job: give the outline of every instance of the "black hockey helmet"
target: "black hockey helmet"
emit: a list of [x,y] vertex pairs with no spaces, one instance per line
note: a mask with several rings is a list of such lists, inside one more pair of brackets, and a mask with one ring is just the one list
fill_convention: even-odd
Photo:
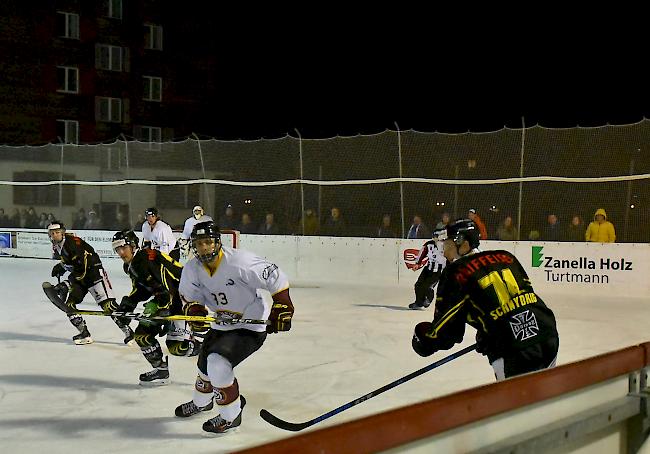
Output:
[[154,216],[159,217],[159,212],[157,208],[155,207],[150,207],[145,210],[145,216],[151,215]]
[[[221,247],[220,232],[219,228],[214,221],[203,221],[205,222],[200,222],[195,225],[190,236],[192,250],[194,254],[201,262],[206,263],[213,261],[218,254]],[[198,240],[209,238],[214,239],[216,246],[212,252],[202,255],[198,253],[195,242]]]
[[112,241],[112,247],[114,251],[118,247],[129,245],[136,249],[139,247],[139,239],[135,233],[131,230],[124,230],[116,232],[113,236]]
[[432,239],[436,241],[443,241],[447,239],[447,231],[445,227],[442,227],[444,228],[435,229],[432,234]]
[[468,219],[459,219],[448,225],[446,229],[447,239],[452,239],[457,246],[461,246],[465,240],[467,241],[472,249],[477,248],[479,244],[480,233],[475,223]]

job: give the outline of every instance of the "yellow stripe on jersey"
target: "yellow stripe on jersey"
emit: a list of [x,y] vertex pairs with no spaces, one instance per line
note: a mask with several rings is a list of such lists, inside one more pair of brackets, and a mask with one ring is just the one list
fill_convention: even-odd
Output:
[[202,262],[203,267],[209,275],[211,277],[215,275],[223,258],[223,249],[220,249],[218,255],[214,272],[211,271],[207,264],[203,263]]
[[469,299],[469,295],[466,295],[462,300],[450,309],[443,316],[432,328],[431,332],[427,333],[426,336],[430,338],[437,338],[437,334],[440,329],[459,311],[464,303]]

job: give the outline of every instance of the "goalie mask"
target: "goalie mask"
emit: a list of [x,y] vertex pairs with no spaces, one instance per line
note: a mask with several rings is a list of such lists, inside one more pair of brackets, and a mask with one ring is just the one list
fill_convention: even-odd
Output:
[[220,231],[217,225],[212,221],[198,222],[194,227],[190,237],[192,251],[197,258],[203,263],[209,263],[215,260],[218,255],[221,248]]
[[199,219],[204,215],[204,211],[202,207],[197,205],[193,209],[193,214],[194,218],[198,220]]
[[53,220],[48,226],[48,235],[52,244],[56,246],[60,246],[63,242],[65,238],[65,233],[66,229],[63,223],[57,220]]

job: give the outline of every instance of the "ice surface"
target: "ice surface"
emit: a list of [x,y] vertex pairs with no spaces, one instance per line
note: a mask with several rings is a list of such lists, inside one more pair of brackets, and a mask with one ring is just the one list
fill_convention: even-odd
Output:
[[[172,385],[149,389],[138,385],[138,374],[151,369],[137,347],[123,346],[121,332],[108,317],[85,317],[95,343],[76,347],[70,338],[77,332],[64,315],[45,298],[40,284],[49,278],[53,260],[0,258],[0,444],[3,452],[28,453],[112,452],[199,453],[229,452],[294,435],[266,424],[257,414],[262,407],[281,418],[297,423],[309,420],[447,355],[444,351],[429,358],[420,358],[411,350],[410,341],[415,323],[432,318],[432,311],[412,311],[405,308],[413,299],[412,290],[394,287],[325,284],[292,288],[291,293],[296,309],[293,327],[289,333],[269,335],[263,347],[234,370],[248,402],[240,429],[222,436],[203,435],[202,422],[216,414],[212,411],[185,420],[174,417],[174,407],[191,399],[196,370],[195,358],[169,357]],[[561,340],[559,365],[649,340],[650,298],[622,299],[604,295],[600,298],[541,295],[557,315]],[[410,404],[493,381],[492,370],[483,356],[473,352],[312,427],[318,428]],[[104,260],[118,299],[129,291],[131,285],[118,260]],[[463,346],[473,343],[474,332],[468,328]],[[83,308],[98,309],[88,296]]]

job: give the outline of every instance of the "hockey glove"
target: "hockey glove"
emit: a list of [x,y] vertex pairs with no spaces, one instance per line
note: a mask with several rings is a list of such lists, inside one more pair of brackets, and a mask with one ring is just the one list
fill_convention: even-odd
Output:
[[[184,315],[191,316],[199,316],[203,317],[208,315],[208,311],[206,307],[199,303],[195,302],[191,302],[184,306],[183,311]],[[191,330],[195,332],[200,333],[207,331],[210,327],[210,323],[206,321],[188,321],[188,324]]]
[[416,325],[412,340],[412,348],[420,356],[426,357],[431,355],[437,351],[434,340],[425,335],[431,331],[432,323],[430,322],[421,322]]
[[267,333],[277,333],[280,331],[289,331],[291,327],[291,322],[294,310],[290,305],[282,302],[274,302],[269,315],[269,319],[270,325],[267,326]]
[[63,263],[57,263],[53,268],[51,274],[52,277],[60,277],[64,275],[66,271],[65,267],[64,267]]
[[161,308],[156,300],[151,300],[146,303],[144,307],[143,314],[144,318],[140,318],[139,321],[141,323],[145,326],[149,326],[157,324],[163,324],[163,322],[154,320],[148,320],[149,317],[158,316],[170,316],[169,308]]
[[117,310],[119,312],[131,312],[136,308],[137,304],[137,303],[132,301],[128,296],[123,296],[121,302],[118,307]]

